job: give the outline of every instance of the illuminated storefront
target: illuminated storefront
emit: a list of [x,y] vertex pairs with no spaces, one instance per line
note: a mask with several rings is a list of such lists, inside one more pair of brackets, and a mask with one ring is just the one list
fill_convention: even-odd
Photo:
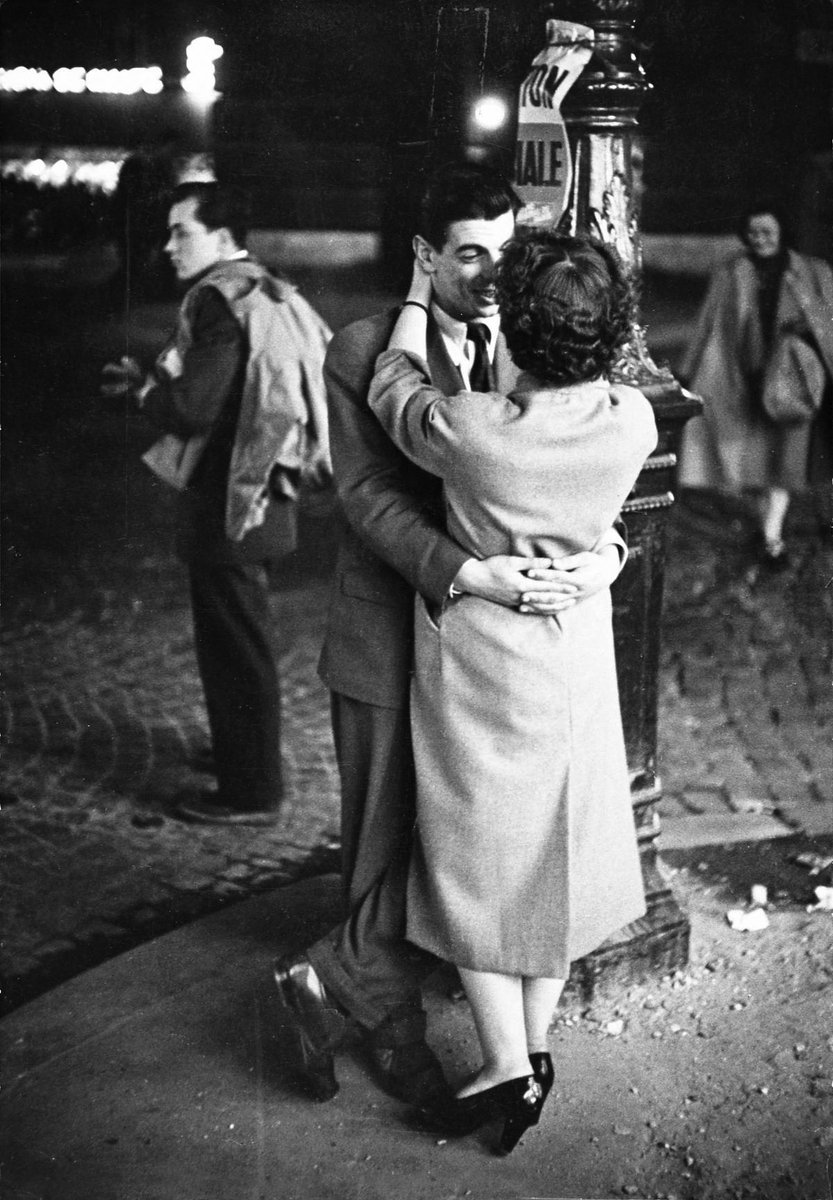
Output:
[[57,189],[73,183],[95,192],[111,193],[116,187],[120,165],[131,152],[160,140],[178,141],[186,161],[199,162],[204,173],[209,149],[211,109],[217,97],[215,66],[224,49],[209,36],[199,36],[188,44],[183,73],[166,77],[161,66],[152,64],[125,68],[62,66],[50,71],[41,67],[17,66],[0,68],[0,114],[5,138],[0,148],[0,172],[5,180]]

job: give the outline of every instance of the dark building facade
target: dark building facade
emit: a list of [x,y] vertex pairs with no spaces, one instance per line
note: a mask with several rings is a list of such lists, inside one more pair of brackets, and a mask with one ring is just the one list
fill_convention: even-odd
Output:
[[[257,196],[260,223],[294,229],[379,229],[398,203],[404,171],[428,141],[439,138],[448,149],[471,141],[470,107],[484,92],[496,93],[509,105],[506,124],[480,141],[496,159],[511,165],[517,88],[543,43],[546,17],[570,16],[571,4],[525,0],[291,0],[266,5],[259,0],[167,0],[135,0],[115,7],[101,0],[50,6],[48,38],[43,35],[43,7],[39,0],[8,0],[3,7],[2,66],[122,68],[158,63],[166,86],[160,96],[109,96],[0,93],[5,144],[21,146],[95,145],[128,149],[151,140],[161,126],[200,139],[200,125],[179,86],[188,40],[206,34],[222,45],[210,131],[220,166],[247,181]],[[729,232],[743,203],[751,196],[777,196],[806,225],[805,243],[827,225],[824,195],[829,173],[833,76],[833,9],[821,0],[645,0],[637,29],[640,57],[651,85],[640,119],[644,142],[643,229],[647,232]]]

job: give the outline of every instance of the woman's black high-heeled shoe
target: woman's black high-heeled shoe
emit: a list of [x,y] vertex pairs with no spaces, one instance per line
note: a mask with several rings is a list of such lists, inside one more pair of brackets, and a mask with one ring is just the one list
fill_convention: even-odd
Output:
[[529,1058],[535,1079],[542,1091],[542,1098],[540,1107],[533,1123],[537,1124],[541,1111],[553,1085],[554,1071],[551,1055],[547,1052],[531,1052]]
[[503,1118],[504,1122],[497,1153],[508,1154],[514,1148],[527,1128],[537,1123],[543,1101],[543,1090],[532,1074],[510,1080],[471,1095],[460,1098],[453,1097],[437,1105],[422,1110],[424,1116],[438,1129],[453,1136],[462,1136],[470,1134],[491,1121]]

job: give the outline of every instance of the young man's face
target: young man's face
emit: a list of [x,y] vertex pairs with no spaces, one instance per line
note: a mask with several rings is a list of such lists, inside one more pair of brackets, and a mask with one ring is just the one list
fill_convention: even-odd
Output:
[[228,233],[225,229],[209,230],[196,216],[198,200],[194,197],[189,197],[172,206],[168,221],[169,237],[165,247],[179,281],[190,280],[218,262],[224,255]]
[[435,302],[454,319],[467,322],[474,319],[495,316],[498,311],[495,286],[496,270],[501,258],[503,245],[513,236],[515,222],[513,213],[509,211],[492,220],[468,219],[455,222],[449,226],[446,239],[441,249],[434,248],[421,238],[417,239],[419,256],[424,268],[432,275]]

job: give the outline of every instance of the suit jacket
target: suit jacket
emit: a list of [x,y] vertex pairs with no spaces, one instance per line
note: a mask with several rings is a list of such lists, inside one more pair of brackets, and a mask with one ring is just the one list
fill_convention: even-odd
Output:
[[[472,556],[446,535],[441,481],[412,464],[391,442],[368,407],[367,396],[377,356],[385,349],[399,310],[394,309],[351,324],[336,334],[329,346],[325,362],[331,449],[336,489],[347,523],[337,559],[319,674],[331,690],[379,707],[399,708],[407,704],[413,653],[413,592],[440,603],[463,563]],[[428,363],[434,385],[449,395],[462,389],[460,373],[450,360],[435,322],[428,318]],[[518,376],[502,336],[498,335],[494,363],[497,391],[512,391]]]

